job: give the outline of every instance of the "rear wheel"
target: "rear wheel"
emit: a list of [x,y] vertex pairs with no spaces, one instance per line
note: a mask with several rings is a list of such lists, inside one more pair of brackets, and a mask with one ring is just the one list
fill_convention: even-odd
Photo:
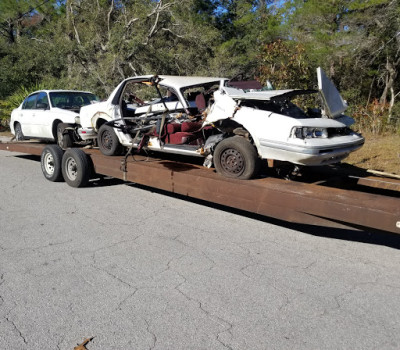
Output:
[[63,156],[62,161],[62,174],[67,184],[73,187],[82,187],[86,186],[90,178],[91,172],[92,174],[91,164],[85,152],[80,149],[75,148],[71,148],[66,150]]
[[117,136],[115,133],[113,128],[107,125],[103,124],[100,128],[98,133],[98,137],[97,138],[100,151],[105,155],[111,156],[121,154],[122,150],[122,145],[121,145]]
[[16,141],[23,141],[25,139],[24,135],[22,131],[22,127],[21,127],[20,123],[16,123],[14,128],[15,132],[15,137]]
[[227,177],[241,179],[249,179],[255,176],[259,169],[259,161],[256,149],[247,139],[239,136],[235,136],[222,140],[216,147],[213,157],[215,167],[217,172]]
[[46,179],[53,182],[62,181],[63,179],[61,168],[63,153],[62,149],[56,145],[47,145],[43,150],[41,154],[41,168],[44,175]]

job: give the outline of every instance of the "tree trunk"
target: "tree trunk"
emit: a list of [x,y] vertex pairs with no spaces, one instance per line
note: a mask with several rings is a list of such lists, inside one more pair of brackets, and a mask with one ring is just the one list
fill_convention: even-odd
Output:
[[385,87],[380,99],[380,102],[382,110],[383,110],[387,102],[387,97],[389,92],[390,92],[391,94],[390,111],[393,106],[395,101],[394,100],[395,97],[394,92],[394,83],[396,78],[398,74],[398,72],[395,67],[396,65],[389,61],[389,57],[387,57],[386,70],[387,71],[386,76],[385,83]]

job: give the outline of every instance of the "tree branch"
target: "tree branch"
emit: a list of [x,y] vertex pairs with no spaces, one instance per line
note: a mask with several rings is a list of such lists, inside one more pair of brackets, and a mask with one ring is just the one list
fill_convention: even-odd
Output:
[[71,23],[73,27],[75,34],[75,38],[78,44],[81,45],[81,43],[78,31],[76,26],[74,17],[73,12],[72,3],[70,3],[69,10],[70,13]]
[[134,18],[132,19],[127,23],[125,24],[125,28],[128,29],[129,29],[130,26],[134,23],[140,19],[138,18]]
[[142,44],[147,45],[149,41],[149,39],[150,39],[158,32],[157,27],[159,21],[160,15],[163,11],[165,11],[175,4],[175,2],[171,2],[164,5],[162,0],[160,0],[157,4],[154,9],[151,13],[147,15],[147,19],[156,14],[156,18],[152,27],[144,43]]
[[161,30],[166,31],[170,33],[179,38],[185,38],[185,37],[184,35],[180,35],[175,33],[171,30],[168,28],[161,28]]
[[110,23],[111,19],[111,15],[113,11],[114,7],[114,0],[111,1],[111,2],[109,11],[107,15],[107,20],[108,36],[108,40],[109,42],[111,38]]

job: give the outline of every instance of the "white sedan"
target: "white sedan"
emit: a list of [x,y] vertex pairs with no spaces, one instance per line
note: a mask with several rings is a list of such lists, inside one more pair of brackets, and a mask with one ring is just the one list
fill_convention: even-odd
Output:
[[[343,114],[347,106],[335,87],[322,70],[317,70],[319,90],[273,90],[269,87],[263,88],[259,83],[235,82],[223,78],[168,76],[145,76],[129,78],[120,83],[105,102],[81,108],[80,120],[82,128],[77,131],[83,140],[96,139],[101,151],[107,155],[120,154],[124,147],[177,154],[205,157],[204,165],[208,167],[214,165],[217,171],[224,176],[248,180],[256,175],[260,166],[260,160],[268,160],[269,167],[288,163],[296,169],[300,166],[314,166],[338,163],[364,144],[364,137],[348,128],[354,123],[353,119]],[[320,109],[309,108],[313,97],[321,102]],[[300,103],[301,108],[293,102]]]
[[77,124],[80,108],[90,104],[94,101],[98,101],[98,98],[93,94],[89,92],[62,90],[43,90],[32,93],[22,102],[20,106],[12,111],[10,123],[11,132],[14,134],[17,141],[29,139],[36,139],[62,142],[63,132],[59,126],[69,125],[73,126]]

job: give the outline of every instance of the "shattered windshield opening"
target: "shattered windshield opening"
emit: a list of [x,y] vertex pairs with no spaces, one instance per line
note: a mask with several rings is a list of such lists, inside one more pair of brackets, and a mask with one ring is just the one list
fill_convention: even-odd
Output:
[[207,104],[210,99],[212,99],[213,92],[215,92],[219,87],[220,82],[216,80],[216,82],[209,83],[196,86],[184,87],[186,88],[181,89],[181,91],[185,99],[189,106],[191,106],[194,101],[199,94],[203,95]]
[[[154,84],[147,80],[145,81],[136,81],[128,82],[125,87],[122,95],[122,99],[128,106],[128,108],[134,109],[140,106],[143,106],[160,102],[160,97]],[[159,86],[159,90],[161,87],[161,93],[166,95],[166,89]]]
[[53,107],[75,111],[79,111],[81,107],[91,104],[92,101],[100,101],[96,95],[90,93],[76,92],[50,92],[49,94],[51,103]]

